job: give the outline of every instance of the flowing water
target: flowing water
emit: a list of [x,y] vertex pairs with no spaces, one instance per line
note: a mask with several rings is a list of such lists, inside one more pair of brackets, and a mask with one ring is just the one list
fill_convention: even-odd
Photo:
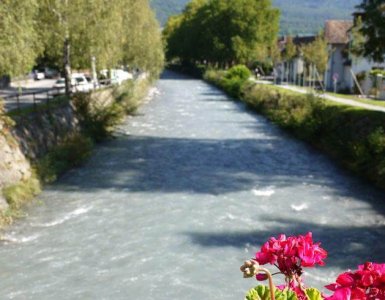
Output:
[[280,233],[303,234],[312,230],[315,241],[320,241],[329,252],[327,266],[308,270],[304,278],[308,284],[320,287],[333,280],[338,273],[368,260],[385,262],[385,198],[383,193],[346,174],[321,154],[288,136],[263,118],[248,111],[240,104],[229,100],[223,93],[205,83],[168,72],[157,83],[155,96],[142,107],[137,116],[129,118],[116,132],[116,138],[99,146],[90,160],[84,167],[71,171],[55,184],[48,187],[28,209],[28,216],[11,227],[5,234],[6,241],[0,247],[0,299],[114,299],[169,300],[242,299],[246,290],[254,285],[256,281],[242,279],[239,267],[245,259],[251,258],[267,238]]

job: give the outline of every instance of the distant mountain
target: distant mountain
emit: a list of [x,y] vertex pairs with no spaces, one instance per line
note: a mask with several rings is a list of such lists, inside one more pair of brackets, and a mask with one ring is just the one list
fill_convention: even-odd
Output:
[[[350,19],[355,6],[361,2],[361,0],[273,0],[273,5],[277,7],[281,10],[281,33],[300,34],[309,34],[318,32],[323,26],[325,20],[332,19]],[[190,0],[150,0],[152,6],[156,12],[158,19],[163,26],[169,16],[180,13],[189,1]]]
[[355,6],[362,2],[360,0],[273,0],[274,5],[281,10],[281,29],[282,33],[302,34],[315,33],[322,29],[326,20],[332,19],[347,20],[352,19],[352,14],[354,11]]
[[190,0],[150,0],[150,3],[152,7],[155,11],[158,19],[162,26],[163,25],[165,24],[169,16],[173,15],[178,14],[183,10],[186,5],[186,4],[190,2]]

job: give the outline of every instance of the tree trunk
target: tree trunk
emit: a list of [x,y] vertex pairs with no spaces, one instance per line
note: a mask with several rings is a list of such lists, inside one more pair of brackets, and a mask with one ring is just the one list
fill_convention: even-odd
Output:
[[70,44],[69,39],[67,36],[64,42],[63,57],[64,70],[65,82],[65,93],[67,97],[69,97],[71,93],[71,75],[70,56]]
[[[69,37],[70,37],[69,33],[67,16],[65,14],[62,20],[62,21],[65,27],[65,32],[63,55],[64,77],[65,75],[65,93],[67,97],[71,97],[70,96],[72,90],[71,81],[71,75],[70,54],[70,41]],[[68,0],[65,0],[64,4],[66,9],[68,8]]]

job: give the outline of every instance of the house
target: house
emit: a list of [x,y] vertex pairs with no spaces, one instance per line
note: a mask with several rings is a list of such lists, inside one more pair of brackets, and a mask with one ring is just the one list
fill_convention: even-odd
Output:
[[[329,58],[324,76],[324,85],[326,90],[333,91],[350,93],[356,91],[356,85],[357,75],[367,74],[373,69],[385,69],[385,64],[379,64],[374,62],[367,58],[353,56],[350,52],[350,47],[352,39],[351,30],[353,26],[353,21],[347,20],[329,20],[325,22],[324,32],[325,38],[328,45]],[[304,61],[302,57],[299,55],[289,62],[285,60],[276,66],[276,74],[279,82],[288,82],[301,84],[301,78],[304,82],[304,74],[309,81],[309,79],[306,73]],[[315,40],[315,36],[308,36],[298,37],[293,37],[293,43],[298,47],[311,43]],[[359,83],[364,93],[368,95],[374,85],[368,75],[365,80]],[[284,37],[279,40],[278,47],[284,55],[288,39],[287,37]]]
[[[299,54],[290,61],[283,61],[277,64],[275,68],[277,77],[279,82],[283,82],[300,83],[301,77],[304,73],[304,69],[305,63],[303,58]],[[296,36],[292,38],[292,42],[298,49],[302,46],[311,43],[315,41],[316,37],[315,35],[311,35],[307,36]],[[283,35],[278,41],[278,47],[281,53],[284,54],[289,37]]]
[[329,58],[325,74],[324,81],[327,90],[350,90],[352,87],[351,82],[349,52],[349,31],[353,25],[353,21],[339,20],[329,20],[325,22],[324,34],[328,45]]
[[[369,59],[364,57],[358,57],[351,54],[349,49],[352,40],[351,31],[353,25],[353,21],[339,20],[330,20],[325,22],[325,38],[328,43],[329,51],[329,59],[326,72],[325,73],[325,82],[326,89],[331,91],[336,90],[340,92],[345,92],[350,93],[354,91],[356,86],[355,77],[360,74],[368,73],[373,69],[377,68],[381,69],[385,69],[385,64],[376,63]],[[364,93],[368,94],[372,84],[367,80],[366,83],[360,82],[361,87]]]

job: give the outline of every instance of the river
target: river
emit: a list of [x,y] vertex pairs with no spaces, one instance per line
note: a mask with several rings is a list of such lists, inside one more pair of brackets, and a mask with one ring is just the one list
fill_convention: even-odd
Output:
[[303,234],[312,230],[315,241],[320,241],[329,254],[326,266],[308,270],[305,276],[305,283],[320,287],[334,280],[337,273],[369,260],[385,263],[385,198],[383,193],[347,174],[318,152],[289,136],[263,118],[249,111],[239,102],[230,101],[222,92],[201,81],[166,71],[157,83],[155,96],[143,105],[136,116],[128,118],[115,132],[115,138],[98,146],[92,158],[81,168],[70,171],[56,183],[47,187],[34,203],[27,208],[27,216],[11,226],[5,234],[8,240],[0,246],[0,283],[1,299],[84,299],[199,300],[214,299],[229,300],[242,299],[247,289],[255,285],[256,281],[243,279],[239,267],[243,261],[251,257],[269,237],[280,233]]

